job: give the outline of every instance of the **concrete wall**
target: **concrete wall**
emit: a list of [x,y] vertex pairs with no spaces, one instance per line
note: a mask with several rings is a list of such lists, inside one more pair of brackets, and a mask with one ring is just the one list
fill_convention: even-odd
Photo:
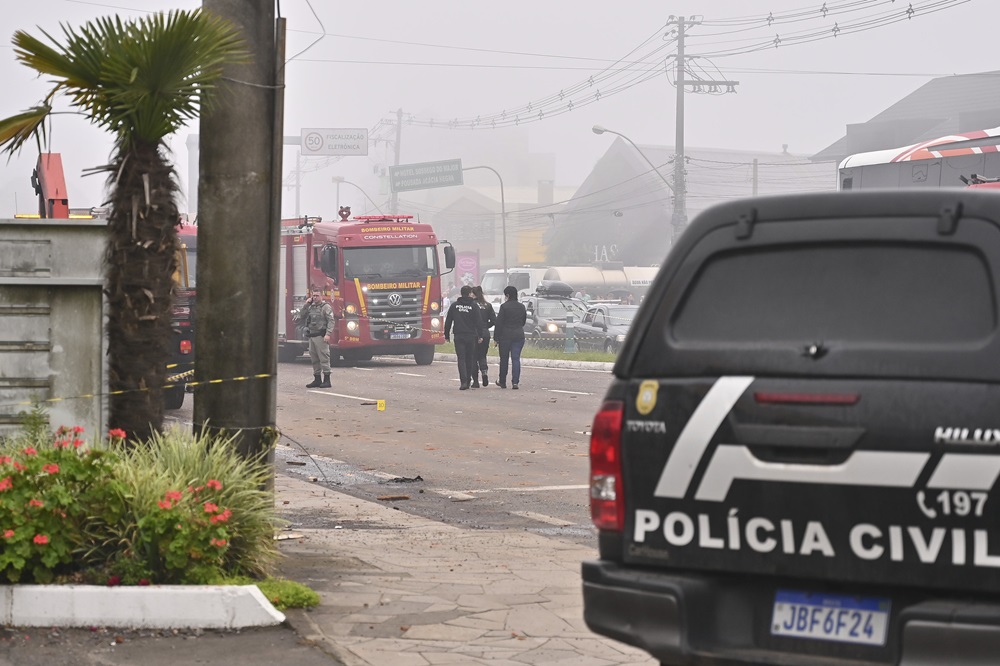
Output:
[[42,401],[49,415],[52,427],[81,425],[87,438],[104,435],[107,419],[107,369],[105,352],[103,279],[101,262],[106,232],[105,220],[0,220],[0,436],[14,432],[23,419],[18,413],[30,411],[33,402]]

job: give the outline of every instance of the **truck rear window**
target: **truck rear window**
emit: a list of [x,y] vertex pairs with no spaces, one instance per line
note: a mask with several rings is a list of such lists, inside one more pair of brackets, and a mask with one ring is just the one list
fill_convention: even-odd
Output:
[[705,263],[690,284],[672,319],[672,338],[679,344],[836,341],[841,343],[946,344],[981,341],[992,333],[996,325],[995,298],[991,273],[984,257],[973,247],[930,243],[797,245],[717,254]]

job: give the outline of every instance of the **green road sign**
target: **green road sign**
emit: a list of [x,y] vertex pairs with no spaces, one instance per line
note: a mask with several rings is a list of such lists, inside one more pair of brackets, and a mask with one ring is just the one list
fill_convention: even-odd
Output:
[[391,190],[395,192],[400,192],[458,185],[463,185],[463,176],[461,159],[448,160],[393,166],[389,167]]

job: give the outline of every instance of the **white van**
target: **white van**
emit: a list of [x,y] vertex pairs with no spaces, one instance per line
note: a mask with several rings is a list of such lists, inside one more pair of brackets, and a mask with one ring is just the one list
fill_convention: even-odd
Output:
[[503,291],[506,286],[513,286],[517,289],[519,294],[533,294],[538,284],[546,273],[546,268],[516,267],[508,269],[506,279],[505,278],[503,269],[489,269],[483,275],[481,283],[486,300],[494,304],[495,309],[504,301]]

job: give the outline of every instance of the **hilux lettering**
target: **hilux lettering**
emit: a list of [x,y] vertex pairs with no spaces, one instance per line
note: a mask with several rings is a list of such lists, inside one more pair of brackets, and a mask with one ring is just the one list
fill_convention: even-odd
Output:
[[934,438],[934,443],[963,444],[1000,444],[1000,429],[965,428],[953,427],[939,427],[935,429]]
[[[895,525],[882,526],[869,523],[857,523],[842,534],[829,532],[821,520],[797,521],[788,519],[774,520],[765,517],[740,518],[734,508],[724,517],[714,517],[704,513],[693,516],[681,511],[672,511],[663,516],[652,510],[636,509],[632,543],[645,544],[650,533],[661,532],[668,545],[677,548],[695,547],[704,549],[740,551],[748,550],[764,554],[779,550],[786,555],[836,557],[838,552],[846,552],[858,559],[866,561],[888,560],[893,562],[916,561],[925,564],[946,564],[1000,569],[1000,554],[991,553],[989,529],[976,529]],[[646,555],[638,545],[632,554]]]
[[[720,443],[713,453],[695,494],[695,500],[724,502],[733,482],[739,480],[908,488],[914,487],[932,456],[929,452],[881,451],[855,451],[841,464],[824,466],[765,462],[756,458],[746,446]],[[722,377],[716,381],[693,413],[680,434],[662,471],[654,492],[655,497],[685,498],[698,467],[718,429],[736,402],[753,381],[754,377]],[[1000,476],[1000,455],[946,453],[938,460],[926,487],[974,491],[989,491]]]

